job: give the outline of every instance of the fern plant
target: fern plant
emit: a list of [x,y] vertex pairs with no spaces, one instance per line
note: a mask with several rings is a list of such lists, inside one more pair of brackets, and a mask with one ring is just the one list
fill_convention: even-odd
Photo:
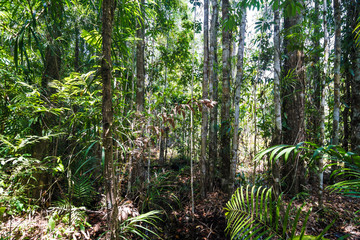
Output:
[[331,227],[331,225],[327,226],[319,236],[305,236],[306,225],[311,211],[311,209],[306,212],[302,224],[301,231],[297,235],[296,230],[298,226],[301,213],[304,205],[296,210],[295,213],[292,207],[292,201],[285,207],[282,203],[282,199],[281,194],[277,199],[273,199],[273,195],[271,189],[263,188],[264,187],[256,188],[254,185],[252,188],[249,186],[239,188],[232,196],[231,200],[226,204],[225,213],[227,224],[226,232],[230,235],[231,239],[300,239],[307,238],[322,239],[323,234]]

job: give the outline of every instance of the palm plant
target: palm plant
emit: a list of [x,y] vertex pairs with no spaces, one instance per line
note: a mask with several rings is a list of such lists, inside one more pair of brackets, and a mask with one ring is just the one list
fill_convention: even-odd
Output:
[[131,236],[137,236],[142,238],[143,239],[152,239],[154,238],[150,238],[154,236],[160,239],[162,238],[155,231],[160,229],[156,226],[156,222],[161,219],[157,216],[162,213],[159,211],[154,210],[156,211],[151,211],[134,217],[128,218],[121,223],[119,227],[120,234],[119,235],[120,238],[125,240],[134,238]]
[[322,239],[323,234],[331,227],[332,223],[324,229],[319,236],[305,236],[306,225],[311,211],[311,209],[306,212],[303,220],[301,229],[299,233],[295,232],[298,228],[300,216],[304,205],[295,211],[292,207],[293,199],[289,202],[285,210],[283,204],[281,194],[277,199],[273,199],[273,194],[271,189],[261,187],[257,189],[254,185],[252,188],[249,186],[239,188],[233,195],[230,201],[226,204],[225,213],[227,224],[226,232],[230,235],[231,239],[315,239]]
[[[345,166],[339,168],[333,172],[331,176],[338,179],[342,178],[343,180],[336,183],[328,187],[328,188],[353,197],[360,197],[360,156],[352,152],[348,152],[339,146],[334,145],[324,146],[320,146],[311,142],[302,142],[295,145],[280,145],[274,146],[258,153],[254,160],[259,161],[264,158],[264,156],[268,155],[268,165],[272,167],[272,163],[281,159],[286,163],[293,160],[296,155],[301,161],[305,161],[309,167],[318,167],[313,164],[320,158],[322,158],[330,163],[323,168],[328,168],[334,165],[342,164]],[[325,169],[316,169],[319,171],[323,171]]]
[[[335,152],[338,157],[340,162],[344,164],[344,167],[338,169],[333,172],[331,176],[338,179],[343,179],[335,184],[329,186],[328,189],[339,192],[347,196],[352,197],[360,198],[360,156],[351,152],[346,152],[341,148],[336,148],[339,150]],[[335,162],[331,165],[336,164]]]

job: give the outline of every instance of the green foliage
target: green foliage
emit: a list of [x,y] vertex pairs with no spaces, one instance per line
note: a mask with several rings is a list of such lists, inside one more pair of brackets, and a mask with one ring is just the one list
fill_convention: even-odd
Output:
[[146,211],[158,209],[162,209],[165,213],[170,210],[179,207],[181,203],[178,198],[174,193],[176,186],[174,183],[174,179],[176,175],[171,171],[168,171],[164,173],[158,173],[153,177],[152,177],[150,182],[147,187],[147,189],[143,197],[142,195],[140,199],[145,199],[141,202],[141,206],[142,211]]
[[157,216],[163,212],[159,211],[151,211],[146,213],[138,215],[138,216],[126,219],[126,220],[121,223],[120,222],[119,230],[120,234],[119,235],[120,238],[125,240],[129,239],[133,239],[133,235],[140,237],[144,239],[153,239],[153,237],[161,238],[157,233],[156,231],[160,230],[156,225],[157,222],[162,220]]
[[320,146],[311,142],[302,142],[296,145],[279,145],[271,147],[258,153],[255,158],[255,161],[260,161],[266,156],[268,156],[268,165],[271,166],[276,161],[281,160],[285,162],[291,161],[296,157],[307,163],[309,167],[314,168],[318,171],[320,170],[315,164],[320,157],[329,163],[322,170],[331,166],[340,164],[344,166],[338,166],[338,169],[332,173],[332,177],[341,180],[328,188],[342,193],[349,196],[356,197],[360,197],[360,156],[352,152],[348,152],[339,146],[334,145],[324,146]]
[[7,215],[19,214],[25,212],[31,212],[36,209],[40,202],[39,195],[35,194],[36,193],[40,194],[39,190],[46,191],[45,187],[46,183],[38,176],[48,176],[54,174],[60,170],[62,164],[60,160],[54,161],[54,158],[46,158],[41,161],[32,157],[28,154],[22,154],[23,150],[37,143],[41,139],[48,139],[52,136],[37,137],[39,136],[30,136],[26,138],[19,138],[11,140],[0,134],[0,151],[3,157],[0,158],[0,207],[4,206]]
[[[53,206],[49,208],[52,212],[52,214],[49,219],[49,225],[53,226],[60,221],[66,224],[74,225],[78,226],[81,225],[85,226],[90,225],[86,222],[87,216],[85,210],[87,209],[84,207],[77,207],[69,203],[68,199],[64,199],[59,201],[54,202]],[[71,213],[71,220],[70,217],[70,211]]]
[[251,187],[249,186],[239,188],[232,196],[230,201],[226,204],[225,213],[227,224],[226,232],[230,235],[231,239],[260,239],[264,238],[269,239],[313,239],[311,238],[322,239],[323,234],[331,227],[329,225],[318,237],[309,236],[305,236],[306,224],[311,211],[311,209],[305,213],[305,214],[300,233],[296,235],[296,230],[300,222],[299,220],[304,205],[296,210],[292,206],[292,201],[289,202],[285,209],[280,195],[277,199],[273,199],[272,189]]
[[340,181],[328,187],[330,189],[341,193],[347,196],[351,197],[360,198],[360,156],[357,155],[350,152],[344,154],[339,152],[342,157],[339,162],[344,164],[344,167],[339,168],[332,173],[332,177],[335,177],[336,179],[340,179]]

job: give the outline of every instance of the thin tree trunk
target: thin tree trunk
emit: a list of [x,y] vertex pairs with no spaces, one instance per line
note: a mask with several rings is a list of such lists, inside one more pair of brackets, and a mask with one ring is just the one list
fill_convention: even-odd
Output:
[[[253,160],[254,160],[257,153],[257,112],[256,114],[257,106],[257,84],[259,76],[259,68],[258,71],[256,75],[256,78],[253,84],[253,116],[254,132],[253,151]],[[256,177],[257,161],[254,161],[253,172],[253,183],[255,186]],[[258,65],[259,66],[260,66],[259,62]]]
[[102,100],[103,132],[103,144],[105,156],[105,167],[104,165],[105,173],[106,205],[108,212],[108,222],[110,230],[111,239],[117,239],[117,207],[116,200],[117,196],[115,177],[115,171],[113,159],[112,127],[113,121],[112,94],[111,57],[111,46],[112,38],[111,40],[115,5],[114,0],[103,0],[102,5],[102,48],[103,54],[101,64],[101,75],[103,83],[103,90],[102,88],[103,96]]
[[243,63],[244,51],[244,47],[246,28],[246,7],[242,11],[242,19],[240,28],[239,41],[238,51],[237,64],[237,68],[235,86],[234,104],[235,110],[234,129],[233,142],[232,151],[233,153],[231,165],[231,177],[230,181],[232,184],[232,189],[234,188],[234,184],[235,180],[237,163],[238,157],[238,151],[239,129],[239,119],[240,107],[241,89],[243,74]]
[[145,72],[144,59],[145,39],[144,12],[143,7],[144,9],[145,0],[141,0],[141,16],[137,17],[139,18],[137,22],[139,25],[137,30],[136,33],[138,40],[137,39],[136,58],[136,77],[137,81],[136,96],[136,105],[137,111],[142,112],[144,111],[144,106],[145,100],[144,96]]
[[[351,137],[349,117],[350,119],[351,97],[351,84],[352,80],[351,67],[351,57],[352,53],[355,49],[353,50],[354,44],[349,44],[348,46],[344,46],[343,51],[344,60],[345,90],[345,95],[343,100],[345,107],[343,113],[343,122],[344,130],[343,132],[344,136],[342,144],[344,149],[349,152],[350,135]],[[344,2],[344,6],[346,3],[346,24],[344,38],[344,42],[352,43],[353,41],[352,27],[353,21],[353,9],[352,4],[348,1],[349,2]]]
[[[193,147],[194,149],[193,136],[193,111],[190,111],[190,161],[191,181],[191,205],[192,221],[194,221],[195,206],[194,205],[194,168],[193,164],[194,160]],[[196,4],[194,4],[194,9],[195,7],[194,14],[194,27],[193,32],[194,30],[193,43],[193,50],[192,69],[191,86],[190,92],[191,90],[191,103],[193,98],[193,93],[194,73],[194,65],[195,57],[194,52],[195,54],[195,50],[196,22]]]
[[340,77],[341,79],[340,71],[341,49],[341,18],[340,5],[339,0],[334,0],[333,3],[334,10],[335,30],[335,44],[334,67],[334,101],[333,124],[333,144],[338,146],[339,142],[339,132],[340,110]]
[[[208,108],[203,104],[202,111],[202,115],[201,138],[201,149],[200,160],[201,172],[200,187],[201,185],[200,192],[202,197],[205,198],[207,189],[206,185],[207,179],[206,172],[207,174],[207,170],[206,152],[207,146],[208,124]],[[203,74],[203,78],[202,89],[203,93],[202,98],[207,100],[208,96],[208,83],[209,81],[208,76],[209,68],[208,70],[209,56],[209,0],[204,0],[204,55]]]
[[[161,128],[162,128],[162,132],[160,142],[160,149],[159,162],[161,165],[165,164],[166,158],[166,154],[167,148],[166,143],[167,139],[166,129],[167,129],[164,124],[163,122]],[[164,96],[164,107],[166,110],[167,102],[166,98],[167,80],[167,76],[168,72],[167,61],[165,61],[164,66],[165,64],[164,86],[163,96]],[[169,40],[169,32],[167,33],[166,42],[166,50],[168,50]]]
[[[327,17],[327,0],[324,0],[323,5],[323,18],[324,40],[324,70],[321,82],[321,89],[320,112],[320,124],[319,122],[320,130],[320,134],[319,141],[320,145],[324,146],[325,144],[325,100],[326,88],[325,90],[326,83],[328,63],[329,48],[328,43]],[[323,162],[323,158],[320,158],[318,163],[319,173],[318,171],[319,188],[318,197],[319,207],[322,208],[323,204],[323,168],[324,164]]]
[[[217,62],[217,43],[218,21],[218,0],[211,0],[212,6],[212,14],[210,32],[210,41],[209,64],[209,94],[212,101],[218,101],[218,82],[217,75],[218,77]],[[218,133],[217,135],[218,129],[217,122],[218,108],[217,104],[212,108],[210,110],[209,139],[209,165],[208,184],[209,190],[212,190],[214,181],[215,171],[216,162],[218,157]]]
[[[278,7],[274,12],[274,71],[274,101],[275,123],[275,129],[273,137],[272,145],[278,145],[282,143],[281,137],[282,135],[282,127],[281,110],[280,87],[280,75],[281,71],[280,62],[281,51],[280,44],[280,12]],[[280,162],[278,159],[273,165],[272,170],[273,168],[274,180],[274,190],[277,197],[280,193]],[[279,7],[279,0],[277,0],[278,4]]]
[[[230,188],[229,187],[231,158],[230,143],[230,132],[231,127],[230,122],[230,109],[231,105],[230,92],[231,62],[230,56],[231,50],[231,32],[228,27],[224,27],[222,31],[222,43],[223,47],[222,58],[222,72],[223,76],[222,83],[221,119],[220,138],[221,146],[220,150],[221,168],[221,181],[222,187],[225,192],[229,192]],[[229,18],[230,5],[229,0],[222,0],[222,18],[224,22],[228,22]]]

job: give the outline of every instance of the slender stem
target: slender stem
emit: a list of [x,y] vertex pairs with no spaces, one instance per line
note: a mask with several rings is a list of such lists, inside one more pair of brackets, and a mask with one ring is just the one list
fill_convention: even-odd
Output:
[[[190,111],[190,157],[191,177],[191,191],[192,217],[192,221],[194,221],[194,211],[195,213],[194,206],[194,188],[193,183],[194,179],[193,174],[193,111]],[[192,69],[191,86],[191,102],[193,98],[193,88],[194,76],[194,72],[195,44],[195,37],[196,31],[195,33],[196,25],[196,2],[194,2],[195,11],[194,12],[194,30],[193,49]]]

